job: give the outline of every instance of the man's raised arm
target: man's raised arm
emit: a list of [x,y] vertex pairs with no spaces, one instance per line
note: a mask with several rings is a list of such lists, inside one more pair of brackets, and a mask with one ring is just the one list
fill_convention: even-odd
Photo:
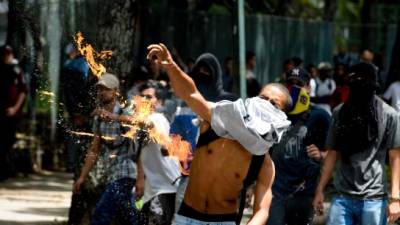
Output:
[[179,98],[183,99],[194,112],[205,120],[211,123],[211,103],[206,101],[197,89],[193,80],[185,73],[181,70],[173,60],[167,48],[162,44],[153,44],[148,47],[149,52],[147,56],[147,60],[153,60],[160,65],[166,70],[170,80],[174,92]]

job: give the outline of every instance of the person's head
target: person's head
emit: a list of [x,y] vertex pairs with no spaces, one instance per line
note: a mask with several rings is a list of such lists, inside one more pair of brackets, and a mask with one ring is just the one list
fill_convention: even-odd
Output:
[[213,54],[209,53],[204,53],[198,57],[196,61],[192,71],[190,74],[191,77],[195,83],[198,90],[203,95],[206,100],[211,101],[215,101],[219,98],[223,91],[222,78],[222,72],[220,64],[217,58]]
[[310,90],[310,85],[311,75],[309,74],[307,70],[303,69],[304,68],[296,67],[298,68],[294,68],[286,73],[286,78],[287,76],[286,82],[286,86],[289,90],[290,92],[290,88],[294,86],[299,86],[297,87],[304,88],[309,94]]
[[313,64],[309,64],[306,68],[307,72],[310,74],[311,78],[314,78],[318,76],[318,72],[317,67]]
[[162,102],[165,97],[165,93],[164,88],[159,82],[152,80],[148,80],[148,81],[142,84],[138,87],[139,92],[141,97],[145,98],[150,101],[154,106],[158,106],[162,104]]
[[337,85],[343,85],[347,83],[348,79],[348,75],[347,70],[348,70],[346,65],[342,63],[340,63],[335,66],[334,79]]
[[342,45],[340,47],[339,45],[338,52],[340,54],[345,54],[347,51],[346,47]]
[[366,49],[362,51],[360,57],[360,58],[363,62],[372,63],[373,63],[374,58],[374,54],[371,50],[367,49]]
[[119,79],[114,75],[109,73],[105,73],[105,74],[101,76],[99,80],[96,84],[97,89],[99,98],[100,100],[103,104],[107,104],[112,102],[115,101],[118,95],[119,85]]
[[14,57],[13,51],[11,47],[8,45],[4,45],[0,47],[0,62],[6,64],[12,64]]
[[282,65],[283,72],[286,74],[288,71],[294,68],[294,64],[292,60],[291,59],[288,59],[284,60],[284,61]]
[[298,115],[304,112],[309,109],[310,103],[310,96],[309,94],[311,90],[310,82],[311,78],[310,74],[306,70],[302,68],[298,67],[291,70],[286,74],[287,78],[286,82],[286,86],[291,96],[293,103],[292,107],[288,112],[288,114],[293,115]]
[[379,86],[377,80],[377,70],[375,66],[370,63],[362,62],[357,64],[350,67],[349,70],[349,78],[350,98],[359,102],[369,101],[374,95]]
[[332,71],[333,69],[331,64],[327,62],[321,62],[318,66],[318,77],[322,80],[324,80],[331,77],[332,75]]
[[224,65],[224,72],[229,75],[232,75],[233,73],[233,58],[229,56],[225,58]]
[[256,57],[255,53],[251,51],[247,51],[246,54],[246,68],[249,70],[254,70],[254,69],[256,65]]
[[335,68],[335,75],[338,76],[342,76],[346,75],[347,71],[346,65],[342,63],[340,63],[336,65]]
[[74,59],[77,55],[78,57],[78,50],[77,50],[75,45],[71,43],[69,43],[65,48],[65,54],[68,55],[69,60],[70,59]]
[[291,60],[293,61],[294,67],[303,67],[303,61],[300,57],[294,56],[296,57],[292,57]]
[[277,83],[271,83],[266,85],[262,88],[262,89],[259,94],[259,97],[270,102],[273,105],[283,111],[287,112],[292,106],[292,100],[290,94],[285,86],[281,84]]

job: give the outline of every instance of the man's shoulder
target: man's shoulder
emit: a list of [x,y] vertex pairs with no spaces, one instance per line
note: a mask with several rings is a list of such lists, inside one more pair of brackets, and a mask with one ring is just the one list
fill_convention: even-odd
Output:
[[310,112],[310,116],[326,119],[326,118],[330,118],[330,116],[328,112],[326,110],[319,106],[314,104],[313,103],[310,107],[309,114]]
[[318,125],[324,124],[328,121],[329,122],[331,118],[331,115],[324,109],[319,106],[313,104],[310,108],[308,112],[309,112],[308,120],[309,122],[312,121]]
[[399,117],[399,113],[392,107],[386,103],[386,102],[381,99],[382,98],[377,97],[378,103],[379,101],[382,105],[382,113],[388,117],[392,118],[393,117]]
[[154,113],[153,113],[149,116],[151,120],[159,122],[164,122],[168,123],[168,121],[164,114],[156,112]]

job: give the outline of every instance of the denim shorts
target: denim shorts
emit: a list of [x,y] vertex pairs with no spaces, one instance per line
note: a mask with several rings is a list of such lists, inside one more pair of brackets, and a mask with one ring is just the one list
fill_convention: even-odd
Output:
[[226,222],[206,222],[197,220],[187,217],[181,215],[175,214],[175,223],[174,221],[173,225],[236,225],[236,223],[232,221]]

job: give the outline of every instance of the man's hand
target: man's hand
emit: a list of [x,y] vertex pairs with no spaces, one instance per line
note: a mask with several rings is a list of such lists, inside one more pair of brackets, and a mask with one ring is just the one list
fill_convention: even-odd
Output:
[[144,178],[138,178],[135,185],[135,191],[136,199],[139,199],[143,196],[144,192]]
[[389,223],[393,223],[399,219],[400,217],[400,201],[394,201],[390,202],[387,208],[387,212],[389,221]]
[[317,161],[319,161],[323,159],[323,156],[321,152],[317,146],[313,144],[310,145],[306,147],[307,153],[308,156],[313,159]]
[[147,48],[149,52],[147,56],[147,60],[152,60],[158,64],[163,65],[169,65],[173,63],[173,61],[172,57],[170,53],[164,44],[160,43],[161,44],[153,44],[149,46]]
[[324,195],[322,191],[318,191],[317,189],[313,202],[313,204],[314,212],[318,215],[323,215],[324,209],[324,204],[323,206],[324,200]]
[[17,111],[18,110],[14,107],[10,107],[6,109],[6,114],[8,117],[12,117],[16,115]]
[[85,178],[83,177],[79,177],[77,181],[76,180],[73,186],[73,192],[75,193],[79,193],[81,192],[82,186],[85,182]]
[[118,120],[118,115],[112,113],[104,109],[100,108],[96,109],[95,109],[92,114],[93,116],[96,115],[102,120],[107,122],[116,121]]

